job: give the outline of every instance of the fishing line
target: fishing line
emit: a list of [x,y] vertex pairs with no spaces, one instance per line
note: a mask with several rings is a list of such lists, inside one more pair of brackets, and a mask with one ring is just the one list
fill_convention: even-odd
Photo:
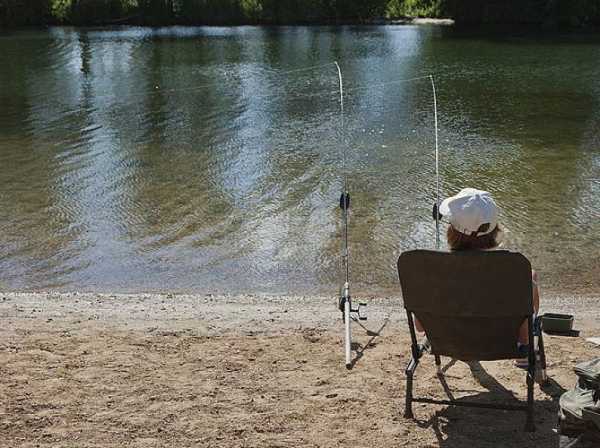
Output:
[[[282,76],[293,73],[304,71],[308,71],[331,66],[331,65],[335,63],[327,63],[323,64],[315,65],[296,69],[292,69],[284,71],[280,71],[273,69],[267,69],[263,71]],[[169,93],[184,92],[188,92],[213,87],[222,87],[223,85],[216,82],[185,88],[178,88],[168,89],[162,90],[162,92]],[[234,81],[231,81],[227,84],[234,84]]]
[[[382,87],[390,85],[415,81],[417,80],[430,79],[431,75],[426,76],[394,80],[388,82],[373,84],[369,84],[365,86],[350,88],[344,88],[342,84],[338,90],[324,91],[320,91],[303,94],[301,93],[295,93],[294,97],[287,98],[291,100],[311,98],[318,97],[322,97],[326,95],[342,95],[340,98],[341,103],[340,104],[343,121],[344,110],[343,97],[344,93],[373,89],[375,87]],[[253,94],[252,98],[256,99],[275,98],[281,97],[279,93],[273,93],[269,94]],[[342,74],[338,71],[338,77]],[[338,67],[339,67],[335,61],[334,64]]]
[[[228,81],[222,82],[214,82],[187,87],[179,88],[161,89],[159,85],[155,85],[154,89],[136,93],[131,93],[126,96],[126,98],[133,98],[141,96],[146,96],[152,93],[163,93],[170,94],[182,92],[191,92],[210,88],[236,86],[240,86],[239,82],[232,80]],[[263,69],[264,72],[284,76],[293,73],[318,69],[331,66],[335,63],[327,63],[282,71],[279,71],[275,69]],[[99,99],[113,96],[114,97],[119,96],[116,94],[97,95],[94,97]],[[243,77],[239,71],[235,74],[241,77]],[[218,78],[225,77],[221,73]],[[256,74],[260,76],[260,69]],[[266,96],[277,96],[275,94]]]
[[337,64],[334,60],[333,64],[332,62],[315,65],[296,69],[292,69],[281,72],[275,69],[266,69],[274,73],[281,74],[288,74],[290,73],[304,71],[319,68],[329,67],[330,65],[334,64],[338,65]]
[[[341,117],[343,133],[346,139],[342,141],[347,149],[347,141],[346,122],[345,113],[346,103],[343,97],[340,97],[340,89],[335,91],[315,92],[305,94],[297,93],[294,97],[288,98],[288,101],[300,100],[304,100],[317,97],[326,99],[326,95],[331,95],[335,94],[344,104],[340,104],[340,113],[342,107],[344,108],[343,117]],[[197,121],[218,119],[224,115],[231,114],[231,120],[237,120],[247,111],[248,107],[244,105],[240,105],[236,110],[213,111],[200,115],[194,115],[194,120]],[[288,107],[284,104],[276,108],[271,107],[268,103],[260,105],[251,105],[252,112],[264,112],[277,113],[282,108]],[[379,86],[390,84],[396,84],[400,82],[407,82],[417,80],[430,79],[431,74],[425,77],[412,78],[392,81],[390,83],[376,84]],[[346,167],[347,161],[347,157],[346,152],[343,152],[343,160],[344,180],[347,184],[347,171]],[[343,88],[343,96],[347,91],[367,90],[371,87],[359,87],[352,89]],[[276,95],[254,95],[253,99],[263,99],[278,96]],[[395,110],[392,108],[384,108],[378,111],[380,114]],[[435,131],[437,139],[437,117],[435,117],[436,129]],[[437,107],[434,103],[434,108],[435,116],[437,113]],[[302,124],[309,126],[312,124],[302,122]],[[258,138],[262,136],[252,136]],[[289,120],[286,124],[290,124]]]
[[347,92],[353,91],[366,90],[371,89],[375,87],[381,87],[396,84],[415,81],[420,80],[426,79],[430,79],[432,75],[428,75],[422,76],[417,77],[400,79],[378,83],[369,84],[366,86],[362,87],[348,88],[344,90]]
[[[343,138],[342,142],[344,146],[343,159],[344,182],[347,187],[347,173],[346,166],[347,158],[346,154],[347,144],[344,103],[344,94],[350,91],[352,92],[373,89],[372,88],[427,79],[431,79],[432,75],[401,79],[358,87],[348,89],[343,87],[343,79],[341,76],[341,70],[336,62],[333,63],[286,71],[286,73],[309,70],[315,67],[321,67],[335,65],[338,71],[339,89],[335,90],[320,91],[303,94],[304,93],[295,93],[293,97],[287,98],[288,101],[294,101],[305,100],[318,97],[322,98],[328,95],[339,95],[341,119],[341,125]],[[273,101],[282,96],[279,92],[272,94],[253,94],[252,99],[257,100],[273,99]],[[194,115],[196,121],[219,116],[221,112],[212,111],[202,115]],[[260,107],[254,104],[252,108],[254,112],[267,111],[267,107]],[[242,110],[236,113],[233,119],[238,119],[246,110],[246,106]],[[171,93],[175,93],[183,90],[171,89]],[[157,92],[166,93],[166,90],[156,90],[151,93]],[[436,139],[437,137],[437,116],[436,118]]]
[[[194,86],[179,88],[161,89],[159,85],[155,85],[154,89],[136,93],[131,93],[122,96],[125,98],[132,98],[149,95],[153,93],[171,94],[192,92],[210,88],[220,87],[220,88],[240,85],[239,81],[230,81],[221,82],[213,82]],[[426,79],[430,78],[431,75],[422,76],[395,80],[363,86],[343,89],[346,92],[366,90],[378,87]],[[319,69],[335,65],[339,68],[337,62],[327,63],[282,71],[271,69],[263,69],[265,72],[278,75],[283,76],[293,73]],[[295,97],[313,97],[331,94],[338,94],[339,90],[315,92],[304,95],[296,93]],[[253,97],[264,98],[281,96],[277,93],[271,93],[273,94],[253,95]],[[115,94],[107,94],[103,95],[97,95],[93,98],[98,99],[112,97],[118,97],[121,95]]]

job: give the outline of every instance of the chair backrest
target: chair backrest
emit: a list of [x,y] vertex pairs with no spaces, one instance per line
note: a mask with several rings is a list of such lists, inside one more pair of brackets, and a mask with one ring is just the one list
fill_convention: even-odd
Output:
[[446,252],[423,250],[413,250],[401,254],[398,260],[398,270],[405,308],[419,319],[426,333],[434,354],[448,356],[463,360],[485,360],[508,359],[519,357],[517,350],[517,341],[519,329],[524,320],[533,314],[531,264],[522,254],[505,251],[468,251]]

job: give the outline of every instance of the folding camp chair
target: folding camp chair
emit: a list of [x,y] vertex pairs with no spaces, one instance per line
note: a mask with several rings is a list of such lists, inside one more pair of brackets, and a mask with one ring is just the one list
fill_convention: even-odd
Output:
[[[406,369],[407,380],[405,417],[413,418],[412,402],[416,402],[526,411],[527,416],[525,430],[534,432],[533,409],[533,392],[536,370],[535,336],[537,336],[541,378],[545,381],[545,357],[542,333],[533,311],[531,264],[522,254],[505,251],[468,251],[446,252],[422,250],[413,250],[401,254],[398,260],[398,270],[412,343],[412,358]],[[527,404],[514,405],[420,398],[413,397],[413,375],[423,354],[429,350],[435,357],[435,363],[440,373],[441,355],[465,361],[501,360],[523,358],[523,353],[519,351],[517,342],[520,325],[527,319],[529,333],[527,381]],[[418,344],[413,315],[417,317],[425,330],[426,339]]]

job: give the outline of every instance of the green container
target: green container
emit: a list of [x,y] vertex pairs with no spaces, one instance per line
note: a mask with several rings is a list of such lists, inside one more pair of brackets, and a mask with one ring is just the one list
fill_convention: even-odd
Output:
[[549,332],[564,333],[568,333],[572,331],[573,327],[573,320],[574,320],[572,315],[564,314],[547,313],[541,316],[542,322],[542,326],[543,330]]

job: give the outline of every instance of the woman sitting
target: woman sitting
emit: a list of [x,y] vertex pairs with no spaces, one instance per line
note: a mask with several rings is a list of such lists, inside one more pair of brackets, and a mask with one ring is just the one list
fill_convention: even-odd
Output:
[[[465,188],[456,195],[445,199],[441,204],[439,209],[442,216],[448,220],[450,225],[447,230],[447,240],[449,249],[454,251],[471,250],[492,250],[500,246],[501,229],[498,223],[498,207],[488,192],[471,188]],[[536,316],[539,309],[539,301],[538,278],[536,272],[532,270],[533,306]],[[526,346],[529,342],[527,320],[520,326],[518,341],[521,346]],[[415,324],[418,331],[425,331],[418,319],[415,319]],[[528,363],[526,358],[515,363],[523,368]]]

